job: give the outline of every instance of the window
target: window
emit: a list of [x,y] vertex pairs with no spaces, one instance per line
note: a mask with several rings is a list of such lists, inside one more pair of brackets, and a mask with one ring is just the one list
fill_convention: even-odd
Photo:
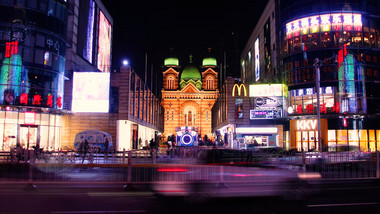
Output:
[[169,121],[169,111],[167,111],[167,116],[166,114],[167,118],[166,120]]
[[175,89],[175,85],[174,87],[175,83],[175,81],[173,76],[172,75],[168,77],[167,80],[167,88],[170,89]]
[[171,118],[172,122],[174,119],[174,110],[172,110],[172,114]]
[[215,88],[213,86],[214,82],[212,77],[210,76],[208,76],[206,80],[206,89],[208,90],[212,90]]
[[206,122],[210,121],[209,120],[209,113],[210,112],[206,111]]
[[192,125],[192,111],[189,111],[188,113],[188,117],[187,120],[188,118],[188,123],[186,124],[191,125]]

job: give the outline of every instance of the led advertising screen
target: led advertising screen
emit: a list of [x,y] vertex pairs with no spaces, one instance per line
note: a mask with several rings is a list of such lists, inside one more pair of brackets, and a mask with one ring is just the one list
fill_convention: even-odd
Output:
[[100,71],[105,72],[110,72],[111,54],[111,37],[112,27],[110,23],[106,18],[102,12],[103,11],[99,11],[99,27],[98,48],[98,54],[97,67]]
[[260,67],[259,50],[259,38],[258,36],[254,44],[255,52],[255,75],[256,83],[260,78]]
[[88,112],[109,113],[109,99],[110,77],[110,73],[86,72],[74,72],[73,81],[72,112]]
[[249,88],[249,97],[268,97],[283,96],[283,85],[281,84],[257,84],[253,85],[250,85]]

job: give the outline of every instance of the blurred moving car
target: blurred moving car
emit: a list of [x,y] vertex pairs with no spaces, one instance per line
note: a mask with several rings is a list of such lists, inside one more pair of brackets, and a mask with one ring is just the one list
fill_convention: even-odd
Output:
[[203,200],[208,198],[223,197],[255,197],[278,196],[286,199],[303,198],[299,195],[304,193],[297,189],[306,189],[304,179],[321,178],[317,176],[308,176],[304,174],[300,177],[297,171],[293,171],[278,169],[271,169],[255,167],[215,166],[217,165],[181,165],[179,166],[166,166],[158,167],[156,173],[156,182],[151,186],[157,196],[182,197],[194,200]]

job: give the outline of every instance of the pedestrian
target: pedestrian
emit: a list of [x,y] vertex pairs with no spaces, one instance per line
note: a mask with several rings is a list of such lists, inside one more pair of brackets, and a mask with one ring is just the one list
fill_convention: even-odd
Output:
[[81,149],[83,153],[83,156],[82,163],[84,163],[84,161],[87,155],[89,148],[89,144],[87,139],[83,139],[85,140],[81,143]]
[[17,143],[16,147],[16,151],[17,163],[19,163],[22,159],[23,148],[21,147],[20,143]]

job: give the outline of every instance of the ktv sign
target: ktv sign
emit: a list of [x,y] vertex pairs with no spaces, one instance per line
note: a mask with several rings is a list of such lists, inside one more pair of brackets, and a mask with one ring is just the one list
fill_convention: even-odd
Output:
[[316,119],[314,120],[298,120],[296,121],[296,125],[297,129],[295,130],[316,130],[317,128],[317,121]]

